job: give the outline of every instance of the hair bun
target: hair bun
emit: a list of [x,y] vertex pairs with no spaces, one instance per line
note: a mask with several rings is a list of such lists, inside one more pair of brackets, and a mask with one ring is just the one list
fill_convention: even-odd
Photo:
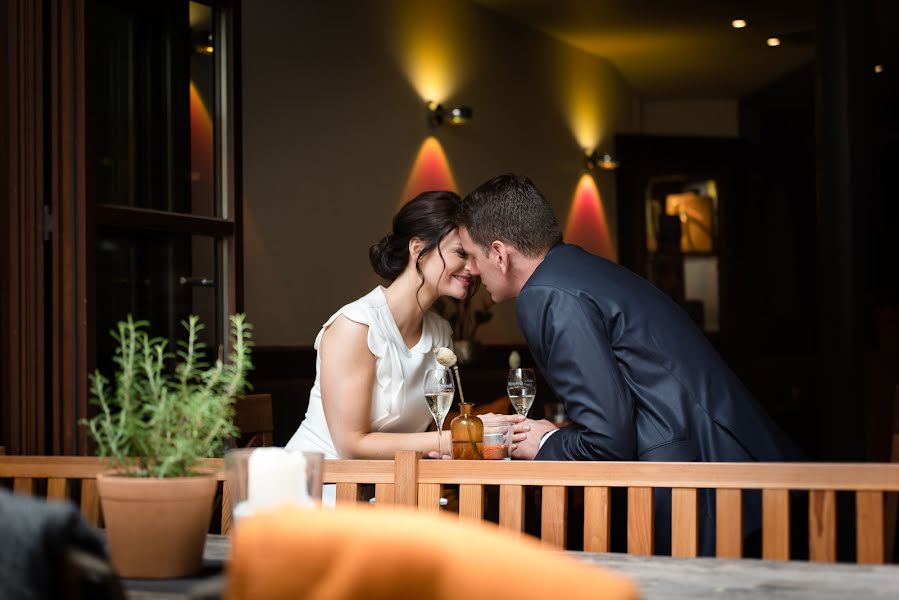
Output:
[[393,246],[394,237],[393,233],[389,233],[378,242],[372,245],[369,250],[369,256],[371,264],[375,273],[384,278],[391,281],[397,278],[402,271],[405,265],[401,268],[398,267]]

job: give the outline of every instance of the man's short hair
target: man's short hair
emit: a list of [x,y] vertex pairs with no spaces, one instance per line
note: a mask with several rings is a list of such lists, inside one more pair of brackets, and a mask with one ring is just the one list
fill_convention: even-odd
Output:
[[462,204],[461,225],[465,226],[474,242],[486,249],[495,239],[510,244],[526,257],[539,257],[562,240],[562,234],[551,207],[543,195],[526,176],[511,174],[506,174],[494,178],[480,185],[465,198]]

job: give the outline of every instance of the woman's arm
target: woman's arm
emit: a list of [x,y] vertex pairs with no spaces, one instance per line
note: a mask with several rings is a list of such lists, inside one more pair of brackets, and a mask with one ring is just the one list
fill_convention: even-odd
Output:
[[[371,414],[372,392],[375,379],[376,358],[367,347],[368,327],[340,315],[325,332],[319,346],[321,371],[320,376],[322,401],[326,421],[336,449],[340,458],[393,459],[397,450],[412,450],[424,453],[437,450],[437,438],[434,432],[408,433],[391,433],[371,432]],[[450,436],[448,431],[443,431],[443,448],[449,448]]]

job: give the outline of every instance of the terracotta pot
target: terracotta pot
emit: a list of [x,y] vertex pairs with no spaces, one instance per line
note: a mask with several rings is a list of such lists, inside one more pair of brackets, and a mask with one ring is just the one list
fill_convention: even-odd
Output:
[[100,474],[97,480],[111,559],[119,575],[125,578],[168,578],[192,575],[199,571],[202,565],[202,555],[211,517],[213,499],[216,488],[216,478],[209,476],[158,479],[130,477],[111,474]]

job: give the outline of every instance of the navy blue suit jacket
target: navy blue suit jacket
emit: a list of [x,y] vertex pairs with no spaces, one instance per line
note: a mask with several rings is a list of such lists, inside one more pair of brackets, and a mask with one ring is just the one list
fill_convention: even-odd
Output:
[[[658,288],[625,268],[565,243],[553,247],[522,289],[516,302],[516,317],[542,375],[564,405],[572,423],[549,437],[537,455],[537,460],[766,461],[799,460],[803,455],[762,409],[683,310]],[[700,501],[701,541],[703,555],[714,552],[714,505],[707,493]],[[657,503],[656,529],[671,521],[663,500]],[[757,528],[756,516],[750,509],[745,527]],[[668,539],[655,537],[662,552]]]

